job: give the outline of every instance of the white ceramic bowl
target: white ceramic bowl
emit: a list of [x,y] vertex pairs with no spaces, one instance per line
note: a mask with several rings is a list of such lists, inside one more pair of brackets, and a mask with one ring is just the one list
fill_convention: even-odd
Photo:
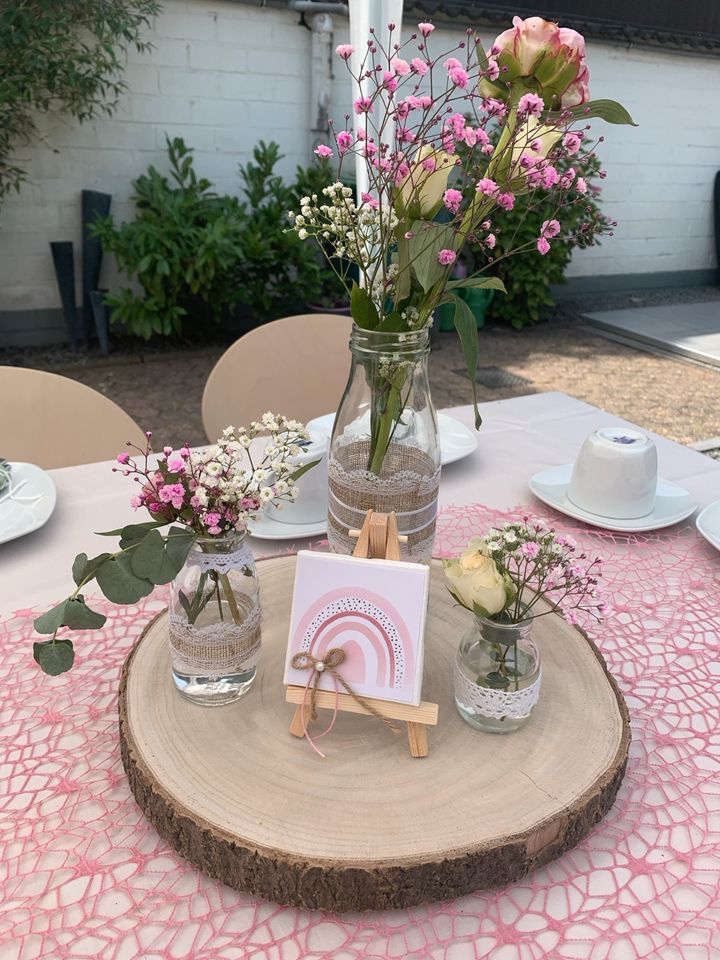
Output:
[[638,431],[608,426],[598,430],[586,438],[576,459],[567,491],[567,497],[575,506],[601,517],[616,519],[630,519],[643,517],[651,513],[654,506],[658,480],[656,448],[652,440]]

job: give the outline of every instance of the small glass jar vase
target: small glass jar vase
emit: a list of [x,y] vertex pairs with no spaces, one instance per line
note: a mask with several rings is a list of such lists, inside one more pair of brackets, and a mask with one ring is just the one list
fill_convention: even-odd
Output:
[[329,454],[328,540],[333,553],[351,554],[357,542],[349,536],[349,530],[361,528],[368,510],[397,514],[398,533],[408,537],[401,547],[402,559],[430,562],[434,539],[440,471],[440,452],[436,418],[428,381],[429,327],[404,333],[370,331],[353,326],[350,344],[352,361],[349,379],[336,416]]
[[528,619],[516,624],[498,623],[477,615],[472,627],[463,638],[458,649],[454,670],[454,689],[456,705],[461,717],[475,729],[493,733],[508,733],[519,729],[527,723],[539,697],[542,671],[539,652],[531,637],[533,619]]
[[253,555],[243,533],[223,538],[198,538],[191,549],[184,566],[172,583],[169,611],[169,637],[172,672],[175,685],[183,696],[198,704],[219,705],[232,702],[247,694],[254,680],[261,643],[261,614],[258,579]]

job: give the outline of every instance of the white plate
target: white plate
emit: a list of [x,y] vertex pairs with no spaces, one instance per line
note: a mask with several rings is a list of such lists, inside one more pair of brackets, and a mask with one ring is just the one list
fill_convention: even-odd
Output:
[[566,492],[572,473],[573,463],[541,470],[529,480],[530,489],[536,497],[548,505],[569,516],[594,526],[617,532],[645,532],[669,526],[684,520],[693,513],[697,505],[686,490],[659,477],[655,505],[651,513],[643,517],[625,520],[612,518],[606,518],[584,511],[567,499]]
[[[443,466],[450,464],[471,454],[477,449],[477,437],[475,432],[462,423],[443,413],[436,413],[437,418],[441,457],[441,462]],[[331,413],[311,420],[307,425],[308,429],[322,431],[331,436],[335,415]]]
[[293,540],[304,539],[325,534],[327,529],[327,522],[325,518],[312,523],[293,523],[281,522],[267,514],[263,514],[249,524],[249,534],[253,537],[265,540]]
[[[45,524],[53,512],[56,501],[56,491],[53,481],[47,472],[30,463],[11,463],[12,472],[9,486],[0,491],[0,543],[4,543],[33,532]],[[8,496],[10,488],[17,491],[12,498]]]
[[696,526],[701,535],[713,546],[720,551],[720,499],[710,504],[701,511],[696,520]]

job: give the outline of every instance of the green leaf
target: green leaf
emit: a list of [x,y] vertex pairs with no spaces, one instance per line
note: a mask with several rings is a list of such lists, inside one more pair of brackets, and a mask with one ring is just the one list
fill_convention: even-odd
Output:
[[296,481],[311,469],[317,465],[322,461],[318,459],[302,465],[296,471],[289,475],[289,480]]
[[509,685],[509,679],[497,671],[490,671],[485,678],[489,687],[495,689],[506,689]]
[[479,289],[485,288],[499,291],[505,293],[506,289],[502,280],[497,277],[470,277],[462,279],[449,281],[446,286],[447,290],[466,288]]
[[65,607],[68,601],[65,600],[60,603],[35,619],[33,624],[36,631],[41,634],[53,634],[64,624]]
[[87,607],[82,596],[79,595],[75,598],[68,599],[65,604],[64,625],[72,629],[94,629],[102,627],[106,621],[105,616]]
[[113,555],[106,553],[101,554],[89,561],[86,553],[79,553],[73,562],[72,573],[75,584],[78,586],[95,576],[99,567]]
[[115,530],[99,532],[96,535],[105,536],[117,536],[122,537],[128,543],[137,542],[143,538],[149,531],[166,525],[168,521],[149,521],[138,524],[131,524]]
[[624,106],[614,100],[600,99],[576,106],[567,111],[548,113],[549,119],[558,119],[569,112],[575,119],[583,119],[599,118],[613,124],[621,124],[638,126]]
[[479,431],[482,421],[478,408],[477,395],[476,374],[479,350],[478,346],[477,323],[475,316],[466,303],[458,295],[453,295],[455,305],[454,324],[459,336],[471,385],[475,415],[475,429]]
[[97,582],[106,597],[114,603],[123,604],[134,603],[151,593],[154,587],[150,580],[138,577],[133,573],[130,555],[121,553],[101,566],[97,573]]
[[33,644],[33,655],[35,660],[40,666],[43,672],[51,676],[56,676],[70,670],[74,661],[74,652],[72,642],[66,639],[37,642]]
[[441,278],[447,268],[438,262],[438,253],[443,249],[454,249],[455,231],[450,224],[430,223],[423,221],[413,221],[411,229],[413,236],[409,244],[411,267],[419,283],[426,292]]
[[166,539],[156,530],[149,531],[138,543],[132,554],[131,561],[132,572],[139,578],[148,580],[157,585],[168,583],[175,577],[182,567],[195,538],[194,533],[180,528],[171,528]]
[[196,539],[195,533],[190,530],[177,527],[172,527],[168,530],[165,542],[165,547],[167,559],[175,570],[174,577],[181,570]]
[[358,326],[364,329],[376,330],[380,321],[375,305],[365,289],[354,282],[351,293],[351,312],[353,319]]

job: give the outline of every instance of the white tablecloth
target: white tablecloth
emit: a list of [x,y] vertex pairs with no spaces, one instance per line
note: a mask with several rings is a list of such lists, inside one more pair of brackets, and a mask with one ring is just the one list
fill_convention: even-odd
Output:
[[[506,508],[532,499],[526,485],[529,477],[541,468],[572,461],[585,435],[602,426],[631,424],[562,393],[552,392],[481,404],[483,425],[478,435],[478,449],[474,454],[443,469],[439,506],[482,502],[493,508]],[[130,508],[131,484],[120,474],[111,472],[112,462],[103,462],[52,470],[51,474],[58,490],[57,507],[49,522],[35,534],[0,546],[0,616],[28,604],[40,607],[66,595],[72,587],[70,568],[74,556],[82,550],[91,556],[108,548],[108,540],[95,535],[94,531],[111,529],[143,519]],[[661,437],[652,435],[657,443],[660,475],[687,488],[697,499],[700,509],[720,496],[720,462]],[[252,540],[252,547],[257,558],[274,554],[289,545],[270,541]],[[466,405],[445,411],[472,428],[472,408]]]

